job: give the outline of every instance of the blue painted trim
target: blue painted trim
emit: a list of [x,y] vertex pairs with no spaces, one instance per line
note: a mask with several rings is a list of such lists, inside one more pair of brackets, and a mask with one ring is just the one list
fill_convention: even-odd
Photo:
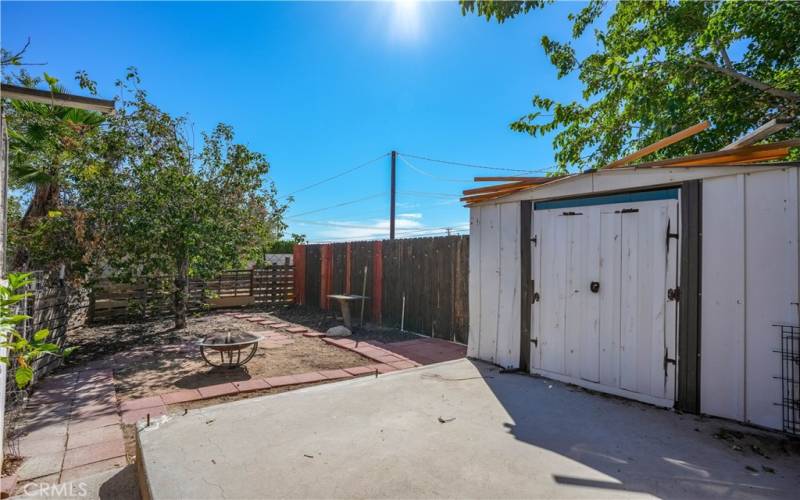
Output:
[[627,203],[673,199],[678,199],[679,195],[679,188],[670,188],[655,190],[613,194],[547,201],[534,202],[534,210],[560,209],[564,208]]

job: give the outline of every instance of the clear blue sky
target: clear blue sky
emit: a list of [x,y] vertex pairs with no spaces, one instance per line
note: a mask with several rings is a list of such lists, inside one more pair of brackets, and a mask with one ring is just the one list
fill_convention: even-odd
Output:
[[[529,170],[547,168],[552,162],[551,140],[512,132],[507,124],[531,110],[530,99],[535,92],[564,101],[579,98],[581,92],[574,77],[558,81],[538,42],[543,34],[562,40],[569,36],[568,12],[582,8],[578,3],[563,3],[501,25],[471,15],[463,17],[457,3],[76,3],[21,3],[2,1],[2,46],[12,51],[31,39],[26,61],[47,63],[30,71],[47,71],[75,91],[74,72],[84,68],[98,83],[101,97],[114,97],[114,83],[129,66],[136,66],[153,101],[173,114],[188,114],[196,130],[208,130],[220,121],[233,125],[238,140],[267,155],[272,167],[270,176],[283,196],[392,150],[438,159]],[[297,194],[289,212],[290,232],[304,233],[313,241],[379,237],[388,235],[389,158],[384,158],[355,172]],[[444,227],[465,229],[469,212],[457,201],[460,190],[476,185],[468,181],[475,175],[500,175],[504,173],[401,157],[398,161],[398,235],[432,234]],[[365,198],[369,199],[327,210],[315,210]]]

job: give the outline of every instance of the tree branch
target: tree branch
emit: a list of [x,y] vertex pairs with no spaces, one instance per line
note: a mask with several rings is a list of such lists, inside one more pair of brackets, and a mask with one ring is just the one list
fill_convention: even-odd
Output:
[[732,71],[736,71],[727,52],[725,48],[721,46],[719,50],[721,57],[723,60],[726,68]]
[[749,86],[772,96],[796,102],[800,101],[800,94],[775,87],[742,74],[730,68],[718,66],[718,65],[700,58],[695,58],[699,66],[723,74],[741,82]]
[[31,42],[29,37],[24,46],[17,52],[13,54],[4,50],[2,51],[4,56],[0,60],[0,67],[9,66],[25,66],[44,65],[47,63],[21,63],[22,57],[27,50]]

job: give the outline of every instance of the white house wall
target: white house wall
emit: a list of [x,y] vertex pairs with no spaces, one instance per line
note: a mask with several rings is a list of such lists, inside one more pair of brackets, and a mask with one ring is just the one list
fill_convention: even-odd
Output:
[[476,206],[470,209],[470,259],[469,282],[470,319],[468,349],[468,356],[497,364],[507,368],[519,367],[521,290],[520,285],[520,204]]
[[798,324],[798,272],[800,260],[797,239],[800,232],[798,212],[798,169],[783,169],[707,179],[703,180],[702,219],[701,394],[701,412],[748,422],[767,427],[782,428],[781,408],[775,404],[781,399],[780,364],[778,353],[780,332],[775,323]]

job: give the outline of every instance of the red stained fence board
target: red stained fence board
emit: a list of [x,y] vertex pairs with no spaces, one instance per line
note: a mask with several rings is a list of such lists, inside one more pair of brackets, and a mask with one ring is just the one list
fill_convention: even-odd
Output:
[[321,259],[320,257],[321,273],[320,302],[322,310],[330,310],[330,300],[328,296],[331,292],[333,265],[333,251],[332,244],[325,244],[321,246]]
[[346,248],[345,276],[345,294],[351,294],[351,280],[352,258],[352,243],[348,241]]
[[306,246],[298,244],[294,246],[293,252],[294,272],[294,299],[296,304],[303,305],[305,304],[305,291],[306,251]]
[[375,323],[380,325],[382,318],[381,314],[382,310],[383,263],[382,252],[382,241],[375,241],[373,245],[373,290],[371,300],[372,314],[372,318]]

